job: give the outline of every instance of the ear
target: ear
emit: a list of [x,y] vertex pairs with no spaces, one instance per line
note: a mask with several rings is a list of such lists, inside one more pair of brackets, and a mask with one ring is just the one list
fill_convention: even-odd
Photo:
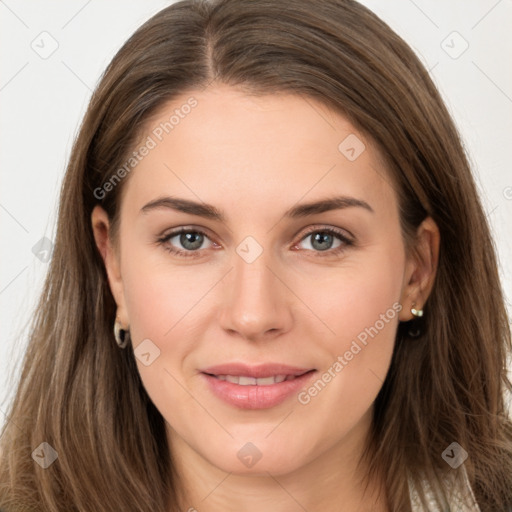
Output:
[[115,247],[111,239],[111,235],[110,224],[108,216],[104,209],[97,205],[93,210],[91,216],[92,227],[96,245],[102,257],[106,270],[111,291],[117,305],[117,317],[123,328],[129,327],[129,320],[126,308],[123,284],[120,268],[120,257],[118,248]]
[[402,290],[401,303],[403,307],[399,316],[399,321],[408,321],[414,318],[411,312],[411,308],[422,309],[433,287],[437,270],[439,253],[440,239],[440,234],[437,225],[431,217],[427,217],[420,225],[417,231],[415,244],[411,249],[407,259],[404,277],[404,285]]

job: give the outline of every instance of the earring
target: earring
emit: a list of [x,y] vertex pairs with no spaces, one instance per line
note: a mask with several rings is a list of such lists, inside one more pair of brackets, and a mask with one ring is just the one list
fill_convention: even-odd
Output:
[[422,333],[421,329],[418,327],[411,327],[407,332],[408,336],[411,338],[418,338]]
[[415,309],[415,303],[413,303],[410,311],[414,315],[412,316],[418,317],[422,317],[423,315],[423,309]]
[[130,339],[130,337],[129,330],[122,329],[120,324],[116,318],[116,320],[114,326],[114,335],[116,342],[119,347],[119,348],[123,349],[127,346]]

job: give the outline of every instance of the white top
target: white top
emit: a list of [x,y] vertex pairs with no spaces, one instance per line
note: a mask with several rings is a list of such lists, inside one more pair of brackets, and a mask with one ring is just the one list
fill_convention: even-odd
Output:
[[460,512],[481,512],[473,493],[465,469],[463,469],[465,485],[457,487],[452,487],[452,492],[449,498],[448,509],[439,508],[434,499],[430,486],[426,480],[423,484],[428,503],[428,510],[422,506],[415,488],[411,481],[409,481],[409,492],[411,500],[412,512],[445,512],[445,510]]

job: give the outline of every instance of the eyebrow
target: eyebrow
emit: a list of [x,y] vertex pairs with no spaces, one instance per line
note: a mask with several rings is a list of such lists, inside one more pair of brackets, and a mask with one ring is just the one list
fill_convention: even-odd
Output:
[[[153,210],[162,209],[169,209],[198,216],[209,219],[219,221],[224,223],[226,219],[225,215],[214,206],[206,203],[192,201],[186,199],[167,196],[161,197],[149,202],[141,208],[141,213],[145,214]],[[294,206],[285,212],[284,217],[294,219],[322,213],[328,211],[353,207],[360,207],[372,213],[375,213],[372,207],[366,202],[356,198],[345,196],[339,196]]]

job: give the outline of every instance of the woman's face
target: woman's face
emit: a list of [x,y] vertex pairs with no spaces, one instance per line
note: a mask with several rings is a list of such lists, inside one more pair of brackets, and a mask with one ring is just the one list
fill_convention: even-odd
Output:
[[[414,291],[415,264],[407,258],[401,234],[397,198],[375,147],[344,118],[311,99],[289,94],[252,97],[228,86],[214,86],[176,98],[152,119],[136,150],[138,162],[124,185],[117,252],[108,247],[105,259],[121,325],[130,329],[139,372],[147,392],[166,421],[172,449],[184,461],[196,458],[227,472],[284,474],[298,469],[322,456],[355,457],[370,424],[372,405],[388,372],[398,321],[410,319],[411,295]],[[286,365],[305,375],[293,381],[270,384],[274,380],[228,382],[205,373],[255,376],[290,375],[294,370],[261,365]],[[215,365],[244,364],[245,368],[211,369]],[[104,214],[98,207],[92,215],[95,226]]]

